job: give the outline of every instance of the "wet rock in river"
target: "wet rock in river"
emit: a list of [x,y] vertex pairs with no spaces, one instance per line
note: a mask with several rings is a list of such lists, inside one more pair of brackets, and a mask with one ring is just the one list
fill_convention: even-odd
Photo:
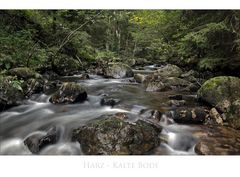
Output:
[[43,92],[44,88],[45,81],[42,79],[37,79],[31,78],[33,79],[28,79],[28,80],[24,82],[22,87],[24,92],[24,95],[28,97],[32,95],[33,94],[39,93]]
[[177,108],[173,113],[172,117],[174,121],[178,123],[195,124],[203,124],[205,121],[208,115],[206,110],[203,108]]
[[128,65],[121,63],[113,63],[111,64],[110,64],[105,68],[104,72],[104,76],[111,78],[119,79],[120,78],[133,77],[133,75],[134,75],[132,70]]
[[58,80],[53,80],[55,81],[46,81],[44,85],[43,91],[46,93],[54,91],[56,91],[58,87],[59,89],[63,83],[62,82]]
[[142,74],[134,74],[134,80],[135,78],[136,82],[141,83],[143,83],[146,78],[146,76]]
[[53,127],[49,129],[48,132],[41,132],[35,133],[27,137],[24,141],[24,143],[32,153],[37,153],[43,149],[45,147],[49,145],[54,144],[58,141],[59,136],[58,135],[57,128],[55,127]]
[[141,116],[142,117],[147,119],[151,119],[159,121],[161,120],[162,114],[160,111],[156,110],[141,110],[140,114]]
[[179,107],[182,106],[186,105],[186,101],[184,100],[169,100],[168,103],[168,105],[173,106]]
[[113,107],[121,101],[119,99],[107,98],[102,98],[100,102],[100,103],[102,106],[105,105]]
[[95,155],[99,154],[110,155],[133,154],[144,154],[148,152],[160,144],[160,140],[158,136],[162,128],[160,128],[141,120],[139,120],[133,123],[129,123],[122,120],[116,117],[112,116],[104,116],[99,119],[93,122],[74,130],[73,133],[72,139],[78,141],[81,145],[82,151],[86,154],[90,154]]
[[183,95],[175,94],[177,95],[169,95],[168,97],[169,99],[178,100],[182,100],[183,99]]
[[240,133],[239,131],[229,127],[223,126],[213,126],[215,127],[210,127],[208,128],[207,133],[205,136],[200,137],[199,143],[195,146],[195,152],[200,155],[239,155],[240,153]]
[[154,82],[149,82],[146,88],[146,91],[155,92],[166,91],[170,89],[170,88],[163,83],[159,81],[152,81]]
[[49,101],[52,103],[56,104],[67,103],[73,103],[82,102],[86,100],[87,98],[87,93],[85,89],[80,85],[76,83],[70,82],[66,82],[68,83],[63,83],[59,90],[53,94]]
[[178,66],[169,64],[157,70],[157,73],[162,76],[165,77],[177,77],[181,76],[181,75],[183,72]]
[[79,79],[83,80],[90,79],[90,76],[86,73],[82,73],[84,74],[81,74]]

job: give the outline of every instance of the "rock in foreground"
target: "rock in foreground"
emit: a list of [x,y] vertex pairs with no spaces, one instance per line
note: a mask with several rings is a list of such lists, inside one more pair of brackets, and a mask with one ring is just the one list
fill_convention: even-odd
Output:
[[85,154],[98,155],[96,154],[111,155],[120,155],[141,154],[145,154],[160,144],[160,140],[158,136],[162,128],[158,128],[144,121],[140,120],[134,123],[129,123],[115,117],[107,117],[109,118],[104,117],[103,119],[95,121],[77,129],[73,130],[73,140],[77,140],[81,145],[82,150]]
[[58,140],[58,135],[56,127],[53,127],[49,129],[48,132],[45,133],[43,132],[36,133],[31,135],[24,140],[24,143],[32,153],[37,153],[41,150],[48,145],[55,144]]
[[199,142],[195,147],[195,151],[197,154],[204,155],[239,155],[240,153],[240,132],[229,127],[221,126],[215,126],[213,127],[209,127],[209,129],[207,132],[207,134],[202,137],[200,137],[200,141]]
[[59,90],[53,94],[51,98],[50,97],[50,102],[55,103],[53,104],[71,103],[83,102],[84,101],[87,99],[87,93],[85,89],[80,85],[76,83],[70,82],[66,82],[68,83],[63,83]]

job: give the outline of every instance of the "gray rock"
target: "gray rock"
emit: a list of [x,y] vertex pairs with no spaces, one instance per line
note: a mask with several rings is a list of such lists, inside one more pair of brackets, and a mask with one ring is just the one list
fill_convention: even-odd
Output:
[[102,98],[100,102],[100,103],[102,106],[105,105],[113,107],[121,101],[119,99],[107,98]]
[[165,77],[180,77],[183,72],[178,66],[169,64],[157,70],[157,73],[162,76]]
[[135,78],[136,82],[141,83],[143,83],[146,77],[145,75],[141,74],[134,74],[134,80]]
[[221,76],[213,78],[212,78],[206,81],[198,91],[198,97],[200,101],[203,101],[216,108],[221,113],[225,113],[226,115],[227,122],[228,122],[234,127],[238,129],[240,128],[240,119],[239,115],[240,111],[240,79],[236,77],[226,76]]
[[58,134],[56,127],[52,127],[45,133],[43,132],[35,133],[27,137],[24,141],[24,143],[32,153],[36,153],[35,154],[39,152],[44,148],[49,145],[54,144],[57,142],[59,137]]
[[82,102],[86,100],[87,98],[87,93],[85,89],[80,85],[76,83],[70,82],[65,82],[67,83],[63,83],[59,90],[52,95],[49,101],[52,103],[56,104],[69,103],[73,103]]
[[106,77],[118,79],[120,78],[133,77],[134,74],[132,70],[128,65],[120,63],[112,63],[114,64],[109,64],[107,68],[105,68],[104,72],[104,76]]
[[178,123],[193,124],[203,124],[207,118],[208,115],[206,110],[203,108],[178,108],[173,112],[173,116],[172,117],[174,121]]
[[158,136],[161,130],[161,128],[155,126],[144,121],[140,120],[134,123],[129,123],[122,120],[116,117],[112,116],[104,116],[93,122],[74,130],[73,133],[72,139],[78,141],[81,145],[82,151],[86,154],[99,155],[97,154],[112,155],[119,155],[124,154],[128,155],[133,154],[145,154],[147,153],[159,145],[160,141]]

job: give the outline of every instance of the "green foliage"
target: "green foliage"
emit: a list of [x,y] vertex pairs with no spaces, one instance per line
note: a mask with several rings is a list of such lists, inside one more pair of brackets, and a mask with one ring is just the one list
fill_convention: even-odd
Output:
[[219,68],[220,66],[221,68],[221,66],[225,60],[226,59],[220,58],[204,58],[203,60],[202,58],[198,64],[198,68],[201,70],[206,70],[213,71]]
[[96,60],[107,60],[105,61],[114,60],[112,59],[116,58],[116,54],[114,52],[108,51],[98,51],[97,53]]
[[6,86],[11,86],[22,92],[23,92],[22,85],[24,81],[22,80],[18,80],[17,77],[7,76],[9,77],[1,75],[0,76],[0,84],[1,82],[0,87],[0,89],[2,89]]
[[185,10],[139,10],[135,11],[127,10],[59,10],[24,10],[20,11],[0,11],[0,70],[7,70],[18,66],[39,67],[47,65],[49,66],[53,63],[61,63],[62,58],[79,63],[83,62],[85,63],[100,59],[110,61],[118,60],[118,58],[144,58],[153,62],[166,62],[185,65],[198,68],[202,70],[216,70],[221,65],[226,65],[227,62],[221,63],[222,59],[239,58],[240,54],[240,11],[233,10],[229,11]]

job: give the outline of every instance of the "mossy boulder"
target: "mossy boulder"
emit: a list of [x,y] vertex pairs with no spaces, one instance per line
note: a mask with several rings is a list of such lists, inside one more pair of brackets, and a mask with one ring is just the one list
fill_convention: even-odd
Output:
[[33,94],[40,93],[44,91],[44,87],[45,81],[42,79],[36,79],[33,78],[29,79],[22,84],[23,91],[25,96],[29,97],[30,96]]
[[31,78],[35,78],[38,79],[43,77],[38,73],[29,68],[25,67],[20,67],[18,68],[14,68],[9,70],[8,73],[8,74],[13,76],[17,76],[18,79],[22,79],[26,80]]
[[[238,77],[224,76],[218,76],[220,77],[215,77],[208,80],[202,85],[198,92],[198,97],[202,100],[203,100],[207,102],[213,106],[217,106],[219,103],[225,101],[223,100],[236,101],[234,100],[240,99],[240,80]],[[226,110],[221,110],[224,111]]]
[[60,87],[58,91],[57,91],[51,96],[50,101],[51,103],[58,104],[75,103],[82,102],[86,100],[87,98],[87,93],[85,89],[80,85],[76,83],[70,82],[65,82],[67,83],[63,83],[61,87]]
[[157,70],[157,73],[162,76],[165,77],[180,77],[183,72],[182,69],[175,65],[173,65],[169,64]]
[[228,122],[232,122],[233,126],[238,126],[236,127],[240,128],[240,118],[239,114],[240,110],[240,104],[238,104],[240,101],[240,80],[238,77],[224,76],[218,76],[220,77],[215,77],[206,81],[198,91],[198,97],[200,100],[205,102],[212,106],[217,108],[220,112],[225,113],[226,113]]
[[133,123],[129,123],[122,120],[114,116],[104,116],[93,122],[74,130],[72,138],[80,143],[82,149],[85,154],[97,155],[101,154],[106,155],[120,155],[141,154],[145,154],[147,153],[159,145],[160,141],[158,136],[162,128],[157,127],[142,120],[139,120]]
[[9,76],[0,76],[0,111],[4,111],[3,110],[11,107],[14,106],[20,105],[22,100],[24,99],[23,90],[22,92],[21,84],[15,77]]
[[128,65],[121,63],[111,63],[113,64],[109,64],[104,70],[104,75],[105,77],[118,79],[120,78],[133,77],[134,74],[132,70]]

